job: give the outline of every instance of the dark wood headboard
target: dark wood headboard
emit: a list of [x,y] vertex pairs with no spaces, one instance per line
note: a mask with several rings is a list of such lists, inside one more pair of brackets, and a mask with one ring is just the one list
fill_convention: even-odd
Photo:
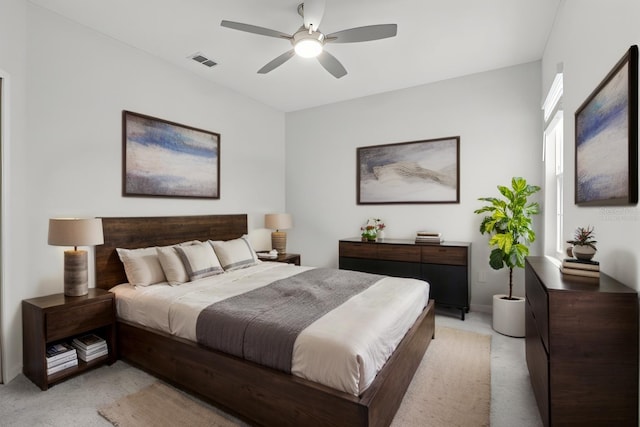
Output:
[[191,240],[228,240],[240,237],[247,232],[247,214],[232,214],[228,215],[212,215],[157,217],[102,217],[104,244],[95,247],[96,288],[107,289],[127,281],[123,266],[116,252],[116,248],[124,248],[133,249],[154,246],[165,246]]

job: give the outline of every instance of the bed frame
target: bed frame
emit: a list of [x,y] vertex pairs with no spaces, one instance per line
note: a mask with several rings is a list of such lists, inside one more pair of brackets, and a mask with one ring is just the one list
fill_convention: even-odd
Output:
[[[428,305],[408,332],[369,388],[359,397],[212,350],[192,342],[161,332],[119,320],[117,324],[117,349],[119,357],[166,381],[200,397],[252,424],[270,426],[389,426],[434,334],[434,305],[431,299]],[[169,245],[189,240],[227,240],[239,237],[247,232],[247,216],[243,214],[228,215],[102,218],[105,244],[95,247],[96,287],[106,289],[127,281],[124,270],[116,252],[117,247],[134,248]]]

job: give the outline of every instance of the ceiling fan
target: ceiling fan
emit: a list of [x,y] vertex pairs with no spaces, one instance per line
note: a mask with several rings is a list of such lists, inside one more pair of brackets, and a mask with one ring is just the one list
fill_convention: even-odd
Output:
[[266,74],[284,63],[296,54],[308,58],[316,57],[321,65],[336,78],[340,78],[347,74],[346,70],[338,60],[324,49],[326,43],[350,43],[376,40],[393,37],[397,34],[397,24],[371,25],[343,30],[326,35],[318,30],[324,13],[325,0],[307,0],[303,3],[299,4],[297,9],[303,20],[303,25],[292,35],[286,34],[279,31],[253,25],[225,20],[221,21],[221,26],[251,33],[288,40],[293,45],[292,49],[275,58],[257,71],[261,74]]

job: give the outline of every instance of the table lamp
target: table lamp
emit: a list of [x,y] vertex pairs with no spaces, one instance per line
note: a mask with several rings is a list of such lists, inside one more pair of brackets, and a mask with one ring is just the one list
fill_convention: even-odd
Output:
[[280,230],[292,228],[292,218],[290,214],[284,213],[265,214],[265,228],[276,230],[271,233],[272,244],[272,248],[278,251],[278,253],[282,254],[286,253],[286,232]]
[[64,253],[64,294],[67,296],[80,296],[88,294],[88,274],[87,251],[77,249],[78,246],[91,246],[105,243],[104,242],[101,218],[56,218],[49,220],[48,239],[48,244],[56,246],[73,246],[74,250],[66,250]]

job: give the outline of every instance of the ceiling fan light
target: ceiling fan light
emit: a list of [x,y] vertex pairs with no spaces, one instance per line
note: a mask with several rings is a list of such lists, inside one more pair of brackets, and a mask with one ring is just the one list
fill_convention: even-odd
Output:
[[317,57],[323,50],[324,35],[320,32],[311,30],[306,30],[303,26],[299,31],[294,34],[291,41],[294,47],[296,54],[305,58],[310,58]]
[[314,39],[303,39],[296,43],[294,48],[297,55],[306,58],[311,58],[316,57],[322,52],[323,48],[322,44],[318,40]]

